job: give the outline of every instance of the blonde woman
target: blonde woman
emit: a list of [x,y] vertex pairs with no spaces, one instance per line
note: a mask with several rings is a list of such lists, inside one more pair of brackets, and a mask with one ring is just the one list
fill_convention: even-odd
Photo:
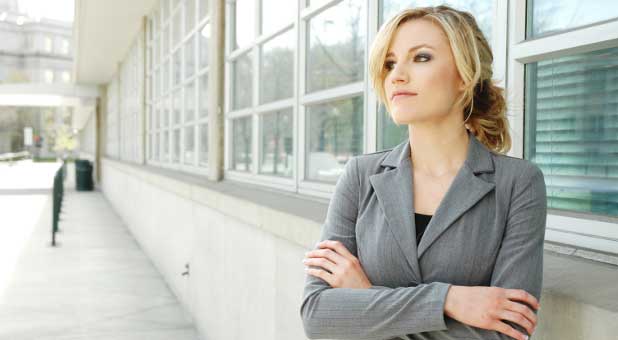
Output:
[[506,156],[510,143],[503,90],[492,83],[492,51],[471,14],[445,6],[406,9],[382,26],[372,45],[369,66],[373,87],[394,121],[409,126],[409,139],[390,150],[352,157],[335,187],[319,242],[305,257],[306,283],[300,311],[306,335],[312,339],[526,339],[535,331],[542,284],[543,245],[546,219],[546,188],[541,170],[529,161]]

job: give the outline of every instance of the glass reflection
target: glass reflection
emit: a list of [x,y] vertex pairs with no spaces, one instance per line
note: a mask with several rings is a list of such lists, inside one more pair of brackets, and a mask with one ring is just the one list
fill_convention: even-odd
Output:
[[544,0],[528,0],[527,5],[527,38],[554,33],[577,27],[618,17],[618,3],[614,0],[595,0],[591,1],[571,0],[554,1]]
[[310,180],[328,182],[336,182],[346,162],[353,156],[363,153],[363,97],[355,97],[350,99],[338,100],[330,103],[308,106],[307,111],[307,122],[308,148],[306,159],[305,177]]
[[306,74],[306,93],[351,83],[363,80],[364,71],[365,31],[365,1],[355,0],[346,0],[326,10],[310,20],[308,30],[309,47],[307,51]]
[[276,176],[288,177],[292,177],[293,161],[293,114],[292,108],[267,114],[263,114],[260,118],[261,143],[260,158],[260,173]]
[[262,48],[260,92],[260,102],[264,103],[280,99],[288,98],[293,96],[294,82],[294,47],[295,41],[293,31],[289,31],[264,44]]
[[252,116],[242,118],[234,119],[232,121],[232,135],[233,137],[232,150],[231,169],[241,171],[251,172],[252,168]]
[[251,106],[252,102],[252,61],[251,54],[249,53],[238,58],[234,61],[232,66],[233,70],[233,98],[232,109],[240,109]]
[[199,135],[200,133],[199,142],[199,166],[203,167],[207,166],[208,160],[208,125],[205,123],[199,125]]

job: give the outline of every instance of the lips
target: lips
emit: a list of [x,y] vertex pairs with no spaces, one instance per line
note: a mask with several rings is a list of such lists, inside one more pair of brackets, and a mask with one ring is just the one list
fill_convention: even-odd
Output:
[[417,95],[416,93],[405,91],[398,91],[394,92],[391,98],[391,100],[395,100],[395,99],[412,97]]

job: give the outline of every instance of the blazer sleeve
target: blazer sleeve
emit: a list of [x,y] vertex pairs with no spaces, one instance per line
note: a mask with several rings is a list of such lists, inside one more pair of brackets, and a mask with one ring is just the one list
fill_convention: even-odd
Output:
[[[546,187],[542,171],[533,164],[521,173],[513,188],[510,206],[506,224],[506,229],[493,271],[491,279],[491,285],[509,289],[522,289],[532,295],[540,302],[541,296],[543,272],[543,249],[546,225],[547,208]],[[527,334],[526,329],[510,321],[504,321],[523,334]],[[500,339],[512,339],[501,333]]]
[[[311,339],[386,339],[407,334],[447,329],[445,322],[444,305],[450,284],[439,282],[418,285],[413,287],[400,287],[392,288],[375,285],[368,289],[333,288],[325,281],[320,278],[307,274],[300,312],[306,336]],[[355,233],[355,226],[358,213],[360,185],[356,158],[352,158],[347,164],[335,187],[335,191],[330,201],[325,222],[322,227],[320,240],[337,240],[343,243],[350,252],[357,256],[357,249]]]

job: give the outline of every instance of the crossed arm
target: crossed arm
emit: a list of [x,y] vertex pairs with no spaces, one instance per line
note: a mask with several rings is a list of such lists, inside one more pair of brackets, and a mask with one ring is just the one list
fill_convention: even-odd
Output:
[[[371,285],[366,289],[334,287],[325,280],[313,275],[307,275],[300,312],[307,337],[314,339],[324,338],[339,339],[384,339],[422,332],[448,330],[445,323],[445,304],[451,284],[444,282],[435,282],[409,287],[393,288]],[[491,280],[491,286],[526,290],[536,298],[540,298],[542,271],[542,255],[546,209],[545,186],[542,174],[539,169],[530,167],[515,185],[505,234]],[[356,158],[352,158],[346,165],[345,170],[337,183],[334,195],[330,202],[320,239],[338,241],[356,258],[355,222],[358,211],[359,185]],[[506,335],[494,331],[492,339],[512,339]],[[524,327],[508,322],[525,335]]]

